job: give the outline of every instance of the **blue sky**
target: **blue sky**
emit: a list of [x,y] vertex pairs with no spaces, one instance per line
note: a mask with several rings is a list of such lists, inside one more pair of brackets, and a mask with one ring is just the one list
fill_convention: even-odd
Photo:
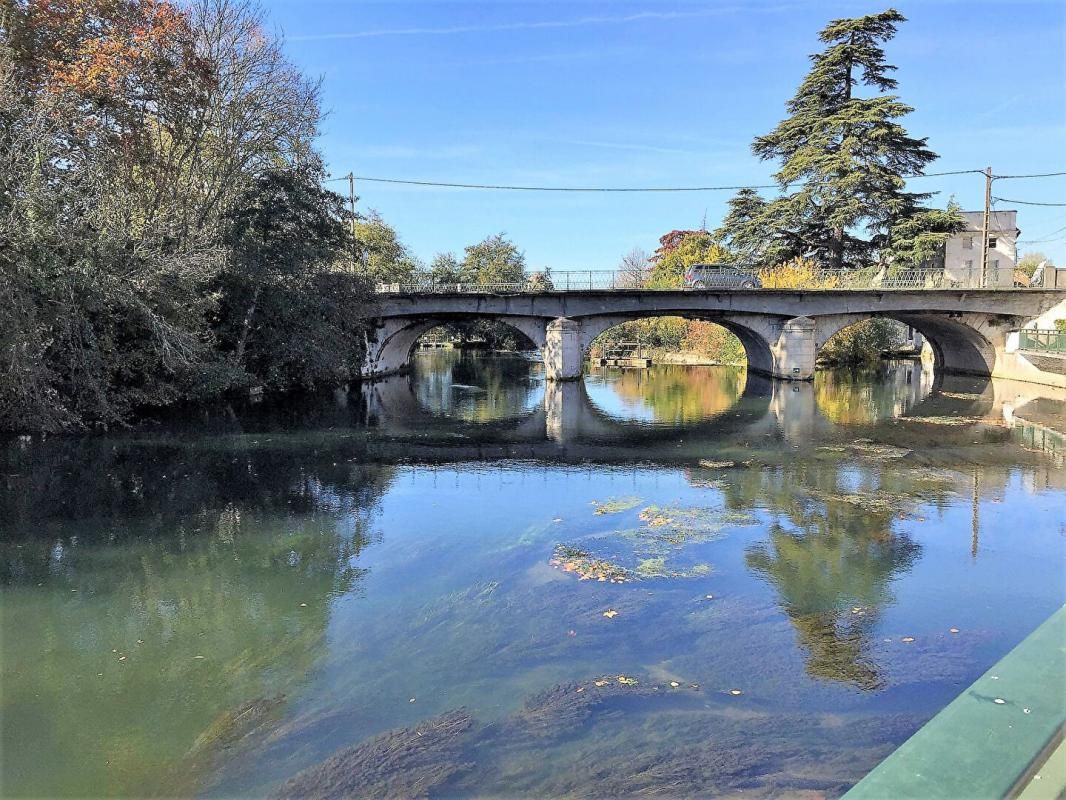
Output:
[[[712,0],[703,2],[344,2],[340,0],[265,0],[270,23],[284,34],[287,54],[307,73],[322,76],[327,117],[320,142],[332,173],[469,183],[620,186],[767,184],[775,166],[755,159],[748,150],[753,136],[771,131],[808,67],[807,55],[819,49],[817,33],[829,19],[882,11],[888,3]],[[912,135],[925,136],[939,157],[929,172],[989,167],[999,174],[1065,171],[1066,160],[1066,1],[909,0],[895,5],[909,19],[886,49],[889,62],[898,65],[899,95],[917,110],[904,121]],[[429,188],[358,183],[361,210],[377,209],[416,255],[427,262],[437,251],[456,250],[502,230],[524,250],[531,268],[611,269],[635,245],[651,251],[668,229],[718,225],[731,192],[664,194],[567,194]],[[1024,251],[1039,250],[1066,264],[1066,208],[997,204],[1018,209]],[[1066,204],[1066,177],[995,182],[993,194],[1010,199]],[[943,206],[952,194],[968,210],[982,207],[983,178],[973,175],[915,180],[912,188],[940,192],[935,201]]]

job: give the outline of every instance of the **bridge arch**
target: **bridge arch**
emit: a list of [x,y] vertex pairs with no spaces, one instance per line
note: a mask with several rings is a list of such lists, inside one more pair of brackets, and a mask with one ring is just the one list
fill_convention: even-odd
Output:
[[543,348],[545,343],[545,326],[547,321],[531,317],[482,314],[460,314],[386,318],[375,328],[368,333],[362,374],[369,376],[382,376],[402,371],[409,366],[411,353],[420,337],[434,328],[450,323],[476,321],[482,319],[489,320],[507,325],[531,341],[536,349]]
[[834,335],[856,324],[872,319],[890,319],[911,327],[919,332],[929,343],[934,355],[934,368],[938,371],[979,375],[992,375],[996,367],[997,351],[1003,344],[997,342],[1005,337],[1005,331],[1009,326],[986,314],[882,313],[876,314],[855,314],[827,315],[816,318],[815,346],[818,353]]
[[596,339],[605,332],[624,323],[648,319],[673,317],[716,324],[734,334],[740,341],[745,353],[748,370],[773,375],[776,361],[771,344],[779,338],[785,319],[775,319],[760,315],[731,315],[727,316],[701,314],[688,311],[675,311],[665,310],[623,315],[603,315],[576,319],[581,323],[581,338],[582,352],[586,355]]

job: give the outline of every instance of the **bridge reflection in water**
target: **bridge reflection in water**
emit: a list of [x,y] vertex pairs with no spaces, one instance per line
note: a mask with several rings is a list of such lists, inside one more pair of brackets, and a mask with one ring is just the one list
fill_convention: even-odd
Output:
[[[867,437],[914,447],[925,434],[921,426],[898,423],[955,421],[946,438],[970,442],[974,424],[1020,425],[1040,402],[1040,418],[1046,420],[1052,407],[1066,411],[1066,391],[1028,383],[936,374],[910,363],[883,372],[873,389],[857,392],[854,384],[868,381],[868,375],[856,380],[847,373],[825,373],[814,383],[783,383],[741,370],[735,372],[735,396],[721,395],[713,407],[701,407],[696,414],[658,419],[646,408],[636,409],[619,400],[619,384],[633,375],[611,370],[576,382],[543,381],[538,365],[520,363],[519,370],[532,370],[520,390],[492,408],[492,413],[464,414],[444,400],[446,387],[435,386],[428,392],[418,373],[363,384],[358,399],[362,419],[382,435],[367,440],[376,457],[439,461],[510,458],[560,461],[629,462],[636,460],[690,462],[727,447],[782,443],[804,448]],[[710,371],[719,381],[728,370],[716,368],[677,368],[691,376]],[[458,392],[495,390],[458,383]],[[652,391],[645,386],[636,392],[646,398]]]

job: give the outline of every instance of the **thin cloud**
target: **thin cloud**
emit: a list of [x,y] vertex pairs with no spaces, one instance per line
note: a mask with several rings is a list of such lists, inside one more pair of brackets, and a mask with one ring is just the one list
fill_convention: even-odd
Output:
[[[319,41],[404,36],[444,36],[460,34],[570,28],[600,25],[619,25],[645,21],[663,21],[709,17],[753,10],[742,6],[731,6],[706,9],[695,11],[646,11],[616,16],[590,16],[567,20],[552,20],[439,27],[417,27],[288,36],[288,41]],[[760,10],[785,10],[784,5]]]

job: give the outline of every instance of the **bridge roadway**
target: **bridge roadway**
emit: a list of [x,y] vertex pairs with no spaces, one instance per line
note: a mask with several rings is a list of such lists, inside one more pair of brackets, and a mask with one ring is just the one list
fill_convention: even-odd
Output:
[[405,370],[416,342],[424,332],[444,323],[484,319],[501,322],[519,331],[544,353],[547,378],[553,381],[577,380],[581,376],[587,351],[597,336],[622,322],[652,317],[675,316],[717,323],[734,333],[743,342],[749,370],[783,380],[812,380],[819,350],[837,332],[864,319],[885,318],[896,320],[918,330],[932,346],[937,368],[944,372],[1000,377],[1066,387],[1066,375],[1041,370],[1017,350],[1017,330],[1035,321],[1048,328],[1055,319],[1066,318],[1066,289],[1005,289],[821,290],[767,289],[743,290],[614,290],[532,291],[505,293],[414,292],[379,295],[363,370],[364,377],[379,377]]

